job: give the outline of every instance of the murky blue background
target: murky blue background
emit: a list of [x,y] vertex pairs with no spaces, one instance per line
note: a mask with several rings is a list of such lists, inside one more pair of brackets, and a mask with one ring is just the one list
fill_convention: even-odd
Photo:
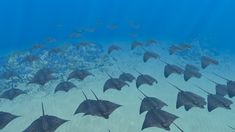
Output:
[[[40,42],[48,36],[56,37],[58,39],[62,40],[66,39],[68,33],[81,26],[94,25],[98,19],[106,24],[114,23],[120,25],[119,31],[111,34],[105,31],[97,33],[89,37],[103,40],[107,38],[112,39],[128,39],[128,35],[127,28],[124,26],[130,21],[135,21],[141,24],[140,35],[142,37],[154,37],[160,40],[169,40],[179,42],[185,42],[195,40],[199,40],[211,47],[221,50],[234,50],[235,38],[235,18],[234,14],[235,10],[235,0],[151,0],[71,0],[33,0],[0,0],[0,46],[2,54],[18,49],[24,49],[30,45]],[[99,28],[103,28],[101,25]]]

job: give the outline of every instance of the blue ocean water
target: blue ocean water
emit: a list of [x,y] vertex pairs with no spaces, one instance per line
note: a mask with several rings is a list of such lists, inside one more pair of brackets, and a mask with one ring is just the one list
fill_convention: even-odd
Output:
[[[86,132],[134,132],[138,131],[149,132],[157,131],[162,132],[168,131],[177,132],[183,130],[189,132],[233,132],[235,127],[234,103],[235,89],[234,77],[235,71],[234,67],[235,49],[235,0],[229,0],[164,0],[66,0],[32,0],[0,0],[0,112],[9,112],[14,115],[21,115],[21,117],[15,117],[5,125],[3,119],[4,113],[0,113],[0,132],[17,132],[29,129],[32,122],[42,115],[41,103],[43,103],[46,115],[53,115],[69,121],[65,121],[51,131],[62,132],[75,132],[79,131]],[[147,112],[139,114],[141,100],[148,96],[160,99],[165,103],[159,110],[157,105]],[[165,118],[163,113],[161,118],[153,114],[168,112],[173,114],[169,122],[164,121],[154,127],[144,128],[144,123],[147,119],[147,115],[151,115],[150,121]],[[98,99],[87,105],[82,111],[86,116],[75,112],[85,99],[96,99],[93,90]],[[190,92],[194,97],[179,98],[179,89]],[[119,76],[125,73],[133,75],[133,80],[125,82]],[[115,109],[104,111],[109,107],[101,104],[108,101],[117,104]],[[6,96],[4,93],[16,88],[23,93],[12,99],[8,98],[21,92],[9,92]],[[178,108],[177,99],[186,100],[185,108]],[[214,103],[207,99],[208,93],[212,93],[218,102]],[[36,129],[28,132],[44,132],[46,128]],[[198,106],[202,100],[206,101],[202,106]],[[84,109],[91,107],[90,111],[86,113]],[[214,108],[213,104],[220,103]],[[141,80],[143,76],[149,78]],[[113,84],[112,88],[106,85]],[[149,105],[155,105],[152,101]],[[201,99],[199,102],[194,98]],[[46,126],[51,129],[52,125]],[[136,44],[136,48],[131,47]]]
[[172,1],[150,0],[146,1],[142,0],[122,0],[116,1],[98,0],[80,1],[82,0],[58,1],[52,1],[43,0],[39,1],[17,0],[13,1],[2,0],[0,4],[0,22],[1,49],[5,49],[5,54],[13,49],[22,49],[26,48],[32,44],[42,42],[46,37],[51,36],[64,40],[67,33],[81,26],[85,26],[94,25],[96,21],[101,21],[107,24],[112,23],[117,23],[122,27],[120,32],[115,34],[101,33],[103,34],[98,33],[91,37],[95,37],[99,39],[112,38],[127,38],[128,30],[124,25],[133,20],[141,25],[141,30],[139,31],[143,37],[155,37],[159,39],[169,40],[181,42],[196,40],[201,40],[211,47],[216,47],[219,49],[234,49],[234,35],[235,21],[234,16],[235,8],[234,10],[235,2],[232,0],[227,0],[223,1],[217,0],[188,0]]

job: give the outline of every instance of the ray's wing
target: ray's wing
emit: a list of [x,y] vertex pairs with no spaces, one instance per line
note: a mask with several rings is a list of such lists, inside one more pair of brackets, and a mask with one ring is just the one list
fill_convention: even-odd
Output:
[[97,107],[96,109],[97,105],[97,104],[96,100],[92,100],[88,99],[84,101],[79,105],[74,114],[84,113],[88,113],[89,116],[89,114],[92,115],[96,115],[97,113]]
[[0,112],[0,130],[4,128],[6,126],[13,120],[19,117],[19,116],[14,115],[6,112]]
[[118,108],[122,106],[120,105],[109,101],[103,100],[101,100],[103,105],[105,106],[107,111],[105,111],[109,114],[108,115],[112,114],[112,112],[113,112]]

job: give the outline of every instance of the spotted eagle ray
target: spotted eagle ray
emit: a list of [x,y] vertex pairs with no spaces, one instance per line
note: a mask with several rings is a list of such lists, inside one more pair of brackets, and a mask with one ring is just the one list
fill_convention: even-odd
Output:
[[11,88],[11,89],[4,91],[0,96],[0,98],[9,99],[7,100],[12,100],[19,96],[19,95],[26,94],[26,92],[22,90],[14,88]]
[[136,78],[130,73],[129,73],[122,71],[118,66],[118,69],[122,72],[120,76],[119,75],[119,79],[125,82],[127,82],[132,83]]
[[118,78],[114,78],[110,75],[107,73],[106,73],[109,77],[109,78],[105,83],[103,87],[103,92],[105,92],[110,89],[115,89],[120,91],[124,86],[128,86],[129,88],[129,84],[128,84],[120,79]]
[[88,115],[102,117],[106,119],[109,119],[109,117],[117,108],[121,107],[121,105],[105,100],[100,100],[92,90],[90,91],[92,92],[96,99],[97,100],[94,100],[88,99],[84,92],[83,93],[84,97],[85,95],[86,100],[81,103],[78,107],[75,112],[75,114],[84,113],[84,116]]
[[57,131],[55,130],[63,124],[67,122],[69,120],[66,120],[59,118],[55,116],[47,115],[45,115],[43,104],[42,102],[42,116],[37,119],[31,123],[32,124],[23,131],[24,132],[52,132]]
[[136,41],[132,42],[131,46],[131,50],[133,50],[137,48],[138,47],[143,47],[145,45],[141,42]]
[[174,73],[180,75],[184,73],[184,70],[178,66],[173,64],[166,64],[166,65],[164,69],[164,74],[165,78],[167,78]]
[[95,76],[93,74],[86,70],[77,70],[73,71],[69,74],[68,79],[68,80],[72,79],[76,79],[83,80],[89,76]]
[[149,111],[148,111],[145,117],[145,118],[144,122],[142,126],[142,130],[147,129],[145,128],[156,127],[161,128],[166,130],[169,131],[170,131],[170,125],[172,124],[176,126],[181,132],[183,132],[183,131],[179,126],[174,123],[174,122],[178,117],[179,119],[179,117],[175,115],[165,111],[158,109],[153,109]]
[[172,86],[178,90],[179,90],[177,97],[176,106],[177,109],[183,106],[184,106],[185,110],[188,111],[191,109],[191,108],[196,107],[204,109],[204,107],[207,103],[206,104],[205,98],[202,97],[194,93],[188,91],[184,91],[175,85],[171,83],[168,83]]
[[146,84],[146,85],[150,85],[151,87],[155,82],[157,85],[158,81],[156,79],[149,75],[140,73],[141,72],[135,71],[138,72],[140,74],[137,78],[136,83],[136,87],[138,88],[143,85]]
[[54,92],[55,93],[59,91],[62,91],[67,92],[73,88],[74,88],[77,86],[71,82],[67,81],[63,81],[57,85]]
[[201,59],[201,67],[204,69],[208,67],[210,65],[217,65],[220,63],[218,61],[214,59],[207,56],[202,56]]
[[32,83],[40,85],[44,86],[42,85],[44,85],[50,81],[55,79],[56,78],[52,76],[53,71],[51,69],[47,68],[43,68],[39,70],[38,70],[32,79],[28,84],[32,84]]
[[204,76],[204,78],[205,78],[216,85],[215,87],[216,89],[216,94],[222,96],[226,96],[228,93],[228,89],[227,85],[223,84],[220,84],[216,82],[211,79],[207,78],[209,77]]
[[19,117],[20,116],[17,116],[7,112],[2,112],[1,110],[0,115],[0,130],[1,130],[9,124],[10,122]]
[[227,81],[227,89],[228,95],[231,99],[232,98],[235,96],[235,81],[230,80],[217,74],[215,74],[216,76],[221,78]]
[[111,45],[108,49],[108,54],[111,54],[112,52],[121,50],[121,47],[120,47],[116,45]]
[[159,56],[158,54],[154,52],[147,51],[144,53],[143,60],[145,63],[149,60],[152,59],[159,59],[160,58],[160,54]]
[[171,55],[175,54],[179,52],[183,52],[184,51],[192,48],[192,46],[187,44],[183,44],[179,45],[173,45],[168,49],[170,50],[168,50],[170,55]]
[[187,81],[189,80],[193,77],[197,78],[201,78],[202,76],[202,74],[200,73],[198,68],[190,64],[187,64],[184,71],[184,80]]
[[207,98],[208,106],[208,111],[211,112],[217,108],[223,108],[231,110],[229,109],[231,109],[230,105],[231,105],[234,103],[230,100],[225,98],[225,97],[218,95],[210,93],[207,91],[198,86],[195,86],[198,88],[202,90],[203,91],[208,94]]
[[140,107],[139,114],[141,114],[146,111],[149,111],[153,109],[161,109],[165,106],[168,106],[166,103],[159,99],[154,97],[150,97],[148,96],[139,89],[137,90],[139,91],[143,94],[144,98],[145,99],[142,99],[141,105]]

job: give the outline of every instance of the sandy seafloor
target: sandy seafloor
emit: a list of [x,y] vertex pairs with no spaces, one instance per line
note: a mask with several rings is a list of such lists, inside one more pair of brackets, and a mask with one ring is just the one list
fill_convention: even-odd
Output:
[[[82,82],[74,81],[72,82],[76,83],[78,88],[72,90],[67,93],[61,92],[54,94],[54,88],[60,81],[52,81],[45,85],[44,90],[36,91],[40,86],[34,85],[26,86],[24,83],[17,88],[25,89],[32,88],[35,92],[30,93],[27,95],[22,95],[11,101],[5,100],[1,100],[0,107],[1,111],[4,111],[12,113],[16,115],[21,115],[22,117],[15,119],[4,128],[1,132],[21,132],[31,124],[37,118],[42,115],[41,106],[42,101],[44,104],[46,114],[60,117],[69,121],[58,128],[56,132],[105,132],[109,129],[113,132],[140,132],[144,119],[146,113],[139,115],[140,100],[139,97],[143,97],[136,89],[135,83],[133,83],[128,87],[124,87],[122,91],[109,90],[104,93],[102,92],[103,86],[108,77],[106,74],[96,69],[91,71],[96,77],[89,77]],[[187,112],[183,108],[177,109],[175,108],[177,95],[178,91],[169,85],[167,81],[171,82],[183,89],[194,92],[206,98],[206,94],[200,90],[196,89],[192,84],[196,84],[211,92],[215,93],[215,85],[203,78],[199,79],[193,79],[188,82],[184,82],[183,76],[175,75],[170,76],[167,80],[163,75],[164,64],[156,60],[152,60],[147,63],[143,63],[142,56],[138,56],[132,53],[128,50],[124,50],[119,52],[115,52],[112,56],[119,60],[116,65],[107,67],[107,72],[117,78],[121,72],[118,70],[117,65],[126,72],[133,73],[137,78],[138,74],[133,70],[134,68],[143,73],[149,74],[157,79],[159,83],[152,86],[143,85],[140,89],[149,96],[154,96],[166,102],[168,106],[162,109],[181,117],[174,122],[177,124],[186,132],[234,132],[227,125],[235,126],[235,105],[232,105],[232,110],[218,109],[210,113],[205,109],[194,108]],[[81,90],[82,88],[89,98],[95,99],[89,89],[92,89],[100,99],[106,99],[122,105],[124,105],[112,113],[108,120],[99,117],[89,116],[82,117],[82,114],[74,115],[73,114],[78,106],[84,99]],[[220,66],[211,66],[203,72],[207,74],[210,78],[221,83],[225,83],[225,81],[208,73],[213,72],[220,73],[227,77],[234,80],[235,68],[232,67],[234,62],[234,57],[231,56],[224,62],[225,55],[220,58],[215,58],[220,61]],[[165,50],[160,50],[156,47],[157,51],[167,62],[177,64],[183,64],[179,61],[180,55],[169,56]],[[166,132],[165,130],[153,127],[143,130],[143,132]],[[171,129],[172,132],[180,132],[172,124]],[[234,97],[232,100],[235,101]]]

